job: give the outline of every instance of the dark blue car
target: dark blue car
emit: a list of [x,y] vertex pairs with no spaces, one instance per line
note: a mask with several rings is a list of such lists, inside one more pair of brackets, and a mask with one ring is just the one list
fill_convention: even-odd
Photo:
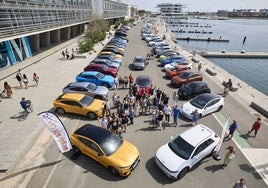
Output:
[[173,62],[184,62],[185,60],[185,58],[183,56],[179,55],[174,55],[176,56],[172,56],[168,58],[162,60],[161,62],[161,66],[166,66],[164,65],[169,64]]

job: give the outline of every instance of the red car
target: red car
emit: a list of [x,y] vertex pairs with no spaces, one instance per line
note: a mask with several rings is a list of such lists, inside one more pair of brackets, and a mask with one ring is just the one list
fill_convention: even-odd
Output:
[[192,70],[190,69],[191,68],[185,65],[177,65],[177,66],[170,69],[166,70],[166,76],[171,79],[171,78],[184,72]]
[[149,96],[152,88],[152,81],[150,77],[151,76],[147,76],[143,75],[144,76],[138,76],[136,79],[136,84],[137,84],[139,89],[137,94],[138,96],[142,96],[144,91],[146,95]]
[[180,87],[182,84],[187,83],[194,81],[202,81],[203,77],[202,78],[202,74],[198,73],[196,73],[189,71],[191,72],[184,72],[180,74],[177,76],[172,77],[171,82],[171,84],[177,87]]
[[118,70],[117,69],[112,67],[108,67],[107,65],[101,64],[89,64],[88,66],[84,68],[84,71],[95,71],[100,72],[106,75],[110,75],[114,77],[116,77],[118,72]]

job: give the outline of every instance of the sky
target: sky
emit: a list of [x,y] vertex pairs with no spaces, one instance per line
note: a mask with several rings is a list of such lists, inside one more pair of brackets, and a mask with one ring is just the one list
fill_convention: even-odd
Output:
[[215,12],[218,10],[226,10],[231,11],[234,9],[257,9],[257,10],[265,8],[268,9],[268,0],[123,0],[123,2],[129,4],[138,6],[139,11],[140,10],[155,11],[153,12],[158,11],[157,6],[157,4],[166,3],[177,3],[184,4],[186,8],[185,7],[184,12],[192,11],[207,12]]

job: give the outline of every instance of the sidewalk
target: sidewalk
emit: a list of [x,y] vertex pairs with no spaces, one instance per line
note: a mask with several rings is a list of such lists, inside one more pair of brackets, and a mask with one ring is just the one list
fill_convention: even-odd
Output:
[[[223,80],[227,80],[230,77],[235,84],[234,87],[239,87],[236,92],[231,92],[232,97],[233,97],[244,107],[248,110],[250,115],[257,116],[261,116],[260,114],[250,107],[252,101],[258,104],[264,105],[267,110],[268,108],[268,97],[262,93],[245,83],[241,80],[230,74],[224,70],[201,56],[196,54],[194,58],[202,62],[202,69],[204,70],[207,68],[216,72],[217,72],[217,76],[211,76],[204,71],[203,76],[207,77],[213,82],[221,86]],[[266,142],[266,138],[260,138],[265,141],[259,144],[261,148],[251,146],[255,143],[248,143],[248,140],[242,138],[241,139],[240,133],[237,138],[233,138],[236,145],[240,148],[242,152],[252,165],[254,169],[258,172],[261,177],[265,182],[268,186],[268,167],[267,163],[268,149]],[[159,36],[165,36],[166,41],[173,49],[177,49],[181,55],[185,57],[187,61],[192,62],[194,69],[197,70],[198,63],[192,61],[193,55],[189,52],[183,49],[178,45],[174,41],[175,38],[173,34],[163,21],[157,20],[155,26],[159,32]],[[267,119],[264,117],[262,117],[262,127],[260,131],[265,131],[267,136]],[[246,146],[242,145],[240,141],[239,140],[243,139],[243,142],[247,142]],[[252,168],[252,172],[254,171]],[[246,147],[249,146],[250,148]]]
[[[13,92],[12,99],[3,99],[0,103],[1,112],[0,117],[0,139],[1,143],[0,150],[0,173],[3,173],[11,171],[17,166],[22,156],[27,153],[34,143],[35,143],[41,132],[45,130],[45,126],[40,120],[37,115],[40,112],[49,110],[54,99],[61,94],[62,88],[69,82],[73,82],[76,75],[73,72],[77,73],[82,72],[84,67],[89,63],[102,48],[102,44],[97,44],[94,49],[96,52],[91,55],[87,53],[83,54],[74,54],[86,56],[86,59],[82,58],[76,58],[73,60],[63,60],[61,51],[68,48],[70,52],[71,48],[77,49],[77,41],[83,36],[79,36],[43,52],[22,62],[0,71],[0,84],[2,88],[4,82],[8,82],[12,88]],[[32,100],[34,112],[29,114],[27,120],[22,120],[22,113],[23,111],[19,103],[22,97]],[[27,75],[29,81],[29,85],[28,89],[20,88],[15,76],[19,68],[22,73]],[[34,86],[32,79],[34,71],[40,78],[38,87]],[[67,78],[62,80],[57,80],[57,76],[54,75],[58,75],[58,78]],[[44,104],[43,97],[39,96],[46,96],[46,101]],[[53,88],[51,88],[50,83],[53,83]],[[108,42],[107,38],[104,42]]]

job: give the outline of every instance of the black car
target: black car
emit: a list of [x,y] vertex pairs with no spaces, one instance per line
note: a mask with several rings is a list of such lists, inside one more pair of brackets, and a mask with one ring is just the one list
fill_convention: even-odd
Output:
[[184,84],[178,89],[178,93],[177,93],[180,99],[190,99],[200,94],[206,93],[210,93],[211,91],[207,84],[207,83],[200,81],[195,81],[188,83]]

